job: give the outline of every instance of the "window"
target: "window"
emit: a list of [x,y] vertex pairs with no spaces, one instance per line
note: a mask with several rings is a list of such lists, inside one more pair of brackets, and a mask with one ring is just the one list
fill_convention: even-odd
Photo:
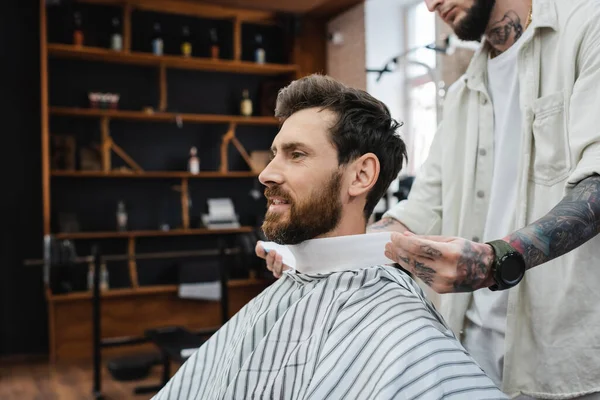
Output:
[[[426,158],[437,127],[439,102],[436,78],[436,52],[426,48],[420,48],[399,59],[395,66],[392,62],[388,65],[393,72],[384,74],[378,81],[378,73],[368,73],[367,78],[367,91],[388,106],[393,117],[404,124],[400,129],[407,146],[408,156],[408,164],[402,169],[400,178],[410,175],[414,176]],[[421,47],[433,43],[436,37],[435,15],[429,12],[422,0],[369,0],[365,4],[366,52],[367,68],[382,68],[388,61],[410,49]],[[393,206],[398,200],[391,194],[399,190],[399,179],[391,184],[388,193],[374,211],[380,213]]]
[[[407,140],[409,160],[405,173],[409,175],[415,175],[426,159],[437,127],[441,99],[438,96],[438,82],[436,68],[436,53],[431,49],[421,48],[407,55],[404,70],[404,123],[403,132]],[[436,37],[435,20],[435,15],[428,10],[424,2],[419,0],[406,5],[404,10],[405,48],[410,49],[424,46],[434,42]]]

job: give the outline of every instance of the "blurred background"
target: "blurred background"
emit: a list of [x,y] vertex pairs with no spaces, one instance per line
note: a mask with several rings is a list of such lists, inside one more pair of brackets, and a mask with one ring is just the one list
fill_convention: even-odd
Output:
[[0,13],[0,51],[3,67],[1,94],[5,210],[0,255],[0,398],[84,398],[106,392],[113,398],[130,398],[143,379],[159,383],[164,372],[147,372],[165,361],[153,335],[159,327],[175,327],[177,333],[215,329],[273,281],[253,252],[266,204],[257,177],[268,161],[267,151],[278,129],[273,113],[277,91],[292,80],[311,73],[325,73],[353,87],[362,88],[386,103],[402,126],[401,133],[409,148],[409,161],[376,210],[375,220],[389,207],[407,196],[412,180],[426,158],[442,112],[445,93],[466,68],[473,53],[468,44],[456,44],[443,24],[420,0],[40,0],[4,0]]

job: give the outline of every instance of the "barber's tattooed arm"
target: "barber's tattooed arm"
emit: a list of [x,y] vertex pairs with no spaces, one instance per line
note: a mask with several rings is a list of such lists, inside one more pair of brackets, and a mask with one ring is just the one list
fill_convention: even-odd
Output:
[[595,175],[582,181],[555,207],[546,215],[528,226],[510,235],[504,239],[520,252],[524,257],[528,268],[537,266],[567,253],[583,244],[600,232],[600,176]]
[[367,227],[367,232],[369,233],[390,231],[391,232],[403,232],[408,230],[408,228],[398,221],[392,218],[387,218],[387,217],[380,220],[374,223]]
[[[385,255],[408,271],[421,279],[438,293],[467,292],[491,286],[494,282],[491,272],[491,266],[494,256],[491,246],[487,244],[474,242],[458,237],[428,236],[418,236],[406,231],[402,234],[393,233],[390,242],[386,244]],[[570,252],[600,233],[600,176],[595,175],[582,181],[572,189],[568,195],[547,214],[543,217],[503,239],[509,243],[523,255],[528,269],[544,263]]]

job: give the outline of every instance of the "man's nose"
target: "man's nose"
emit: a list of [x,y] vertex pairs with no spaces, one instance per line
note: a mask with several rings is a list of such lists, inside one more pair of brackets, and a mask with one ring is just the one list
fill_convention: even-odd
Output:
[[435,12],[438,6],[442,5],[442,4],[444,0],[424,0],[427,7],[430,12]]
[[259,182],[265,186],[270,187],[274,185],[279,185],[283,183],[283,175],[279,168],[277,164],[276,159],[271,160],[259,175]]

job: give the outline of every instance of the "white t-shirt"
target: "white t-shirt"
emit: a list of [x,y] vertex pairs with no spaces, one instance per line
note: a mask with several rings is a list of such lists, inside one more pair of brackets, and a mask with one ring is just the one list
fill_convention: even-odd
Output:
[[[492,101],[494,113],[494,170],[492,180],[488,213],[484,229],[483,242],[500,239],[511,233],[512,223],[516,207],[517,191],[518,163],[521,151],[521,117],[517,63],[518,51],[525,38],[532,33],[528,28],[515,44],[502,54],[492,59],[488,59],[488,67],[487,88]],[[475,291],[466,316],[464,344],[470,353],[497,385],[501,385],[504,353],[504,333],[505,335],[508,291],[493,292],[487,289]]]

